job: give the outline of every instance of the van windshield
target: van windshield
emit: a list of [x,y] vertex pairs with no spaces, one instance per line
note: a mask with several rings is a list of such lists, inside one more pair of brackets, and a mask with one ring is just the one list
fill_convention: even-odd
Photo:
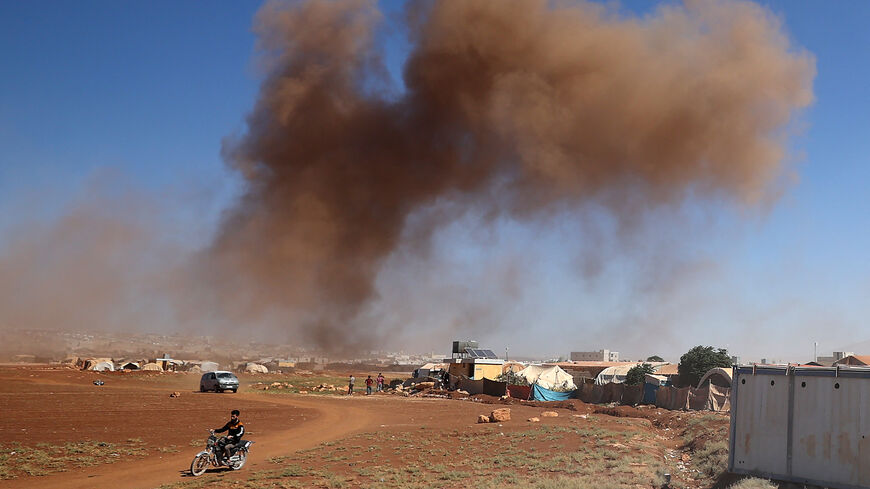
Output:
[[234,377],[233,374],[229,373],[221,373],[216,375],[219,378],[232,378]]

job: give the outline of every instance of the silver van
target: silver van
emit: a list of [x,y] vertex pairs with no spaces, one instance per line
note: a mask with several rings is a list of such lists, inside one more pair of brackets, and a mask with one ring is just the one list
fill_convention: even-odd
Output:
[[235,393],[238,389],[239,385],[239,380],[232,372],[224,371],[216,371],[203,374],[200,381],[200,391],[204,392],[212,390],[216,392],[222,392],[226,390],[230,390]]

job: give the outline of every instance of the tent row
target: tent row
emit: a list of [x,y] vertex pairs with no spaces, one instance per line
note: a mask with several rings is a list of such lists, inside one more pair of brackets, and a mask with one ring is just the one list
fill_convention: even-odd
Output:
[[485,393],[493,395],[508,395],[516,398],[543,401],[555,401],[577,399],[593,404],[615,403],[634,406],[642,404],[651,405],[671,410],[695,410],[728,411],[730,407],[730,391],[731,371],[722,368],[712,369],[702,378],[699,387],[687,387],[679,388],[668,385],[668,377],[652,374],[647,374],[644,385],[627,385],[623,382],[609,382],[602,384],[595,382],[582,383],[579,387],[574,384],[572,376],[557,366],[548,367],[530,366],[516,374],[528,382],[530,386],[519,386],[490,381],[466,381],[459,384],[470,393]]
[[86,358],[84,359],[76,359],[70,363],[83,370],[98,371],[132,371],[136,370],[149,371],[159,371],[170,370],[192,372],[209,372],[219,370],[219,365],[214,362],[184,362],[177,360],[165,361],[161,359],[154,361],[143,360],[133,361],[115,361],[110,358]]

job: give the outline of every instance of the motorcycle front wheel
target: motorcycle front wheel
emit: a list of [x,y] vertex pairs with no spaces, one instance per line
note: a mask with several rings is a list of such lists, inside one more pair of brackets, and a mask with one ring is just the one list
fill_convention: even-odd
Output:
[[245,465],[246,461],[246,457],[247,453],[243,451],[241,451],[236,454],[236,456],[239,459],[229,466],[234,470],[239,470]]
[[198,454],[193,460],[191,464],[190,471],[193,476],[197,476],[201,475],[206,472],[209,464],[209,458],[207,454]]

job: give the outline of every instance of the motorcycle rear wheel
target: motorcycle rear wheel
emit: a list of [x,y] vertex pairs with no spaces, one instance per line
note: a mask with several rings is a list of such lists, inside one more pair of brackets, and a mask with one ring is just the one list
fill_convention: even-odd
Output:
[[236,456],[239,459],[229,466],[234,470],[239,470],[245,465],[246,461],[246,457],[247,453],[243,451],[241,451],[236,454]]
[[197,476],[201,475],[206,472],[209,465],[209,458],[207,454],[198,454],[193,460],[191,464],[190,471],[193,476]]

